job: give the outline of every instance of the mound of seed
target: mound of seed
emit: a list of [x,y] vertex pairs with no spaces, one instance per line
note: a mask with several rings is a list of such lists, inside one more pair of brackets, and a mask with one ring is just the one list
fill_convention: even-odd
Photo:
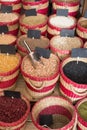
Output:
[[12,98],[4,96],[0,96],[0,121],[7,123],[10,123],[18,121],[25,113],[27,108],[27,106],[25,102],[25,101],[20,98]]
[[66,76],[73,81],[80,84],[87,84],[87,63],[85,63],[81,61],[80,60],[77,64],[77,61],[72,61],[68,63],[63,67],[63,71]]

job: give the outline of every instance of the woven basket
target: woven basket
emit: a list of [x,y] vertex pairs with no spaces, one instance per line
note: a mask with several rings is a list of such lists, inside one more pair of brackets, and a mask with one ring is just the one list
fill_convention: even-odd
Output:
[[[28,118],[30,111],[30,104],[27,98],[22,95],[21,96],[21,97],[25,102],[27,106],[26,112],[25,113],[18,121],[10,123],[8,123],[0,121],[0,130],[5,130],[3,129],[10,130],[20,130],[25,124]],[[3,92],[0,92],[0,95],[3,96],[4,96]]]
[[87,40],[84,44],[83,48],[87,48]]
[[[75,124],[76,118],[76,112],[74,107],[69,101],[64,98],[57,96],[48,96],[50,97],[46,97],[38,101],[33,107],[31,113],[32,120],[34,124],[37,128],[37,129],[42,130],[53,130],[51,129],[60,130],[74,130],[76,129],[74,125],[77,125]],[[41,115],[53,115],[53,124],[49,127],[45,125],[47,124],[45,124],[41,126],[39,123],[40,114]]]
[[37,76],[32,76],[32,75],[28,73],[28,74],[24,71],[23,67],[23,63],[26,59],[27,57],[26,55],[22,61],[21,70],[21,71],[24,79],[28,88],[29,89],[27,89],[30,95],[34,98],[40,98],[45,96],[48,95],[53,92],[54,89],[59,78],[59,65],[60,63],[58,58],[58,67],[55,73],[52,74],[54,75],[48,76],[45,77],[44,75],[43,77]]
[[[64,74],[63,69],[64,65],[65,65],[71,61],[77,61],[77,58],[69,58],[71,57],[64,59],[61,64],[60,69],[60,91],[62,94],[63,95],[67,98],[71,100],[73,102],[75,102],[79,100],[80,99],[81,99],[87,95],[87,85],[85,84],[80,84],[75,82],[70,79]],[[79,58],[78,61],[81,61],[87,63],[87,58]]]
[[19,60],[19,62],[16,67],[12,70],[6,73],[0,73],[0,91],[5,90],[11,89],[15,87],[15,84],[18,78],[19,70],[19,69],[21,62],[21,56],[19,54],[15,54],[18,56]]
[[[8,27],[8,34],[12,34],[17,36],[18,32],[19,24],[19,15],[16,13],[11,13],[14,14],[18,17],[14,20],[12,21],[8,20],[10,21],[6,22],[3,20],[3,22],[0,21],[0,26],[4,25]],[[13,16],[14,18],[14,15]]]
[[31,1],[27,0],[29,1],[22,0],[22,2],[24,10],[35,9],[36,9],[37,13],[39,13],[47,15],[48,13],[48,9],[49,1],[47,0],[33,1]]
[[87,121],[84,120],[79,113],[78,110],[79,107],[82,103],[87,102],[87,97],[85,98],[84,98],[77,102],[76,107],[75,105],[76,109],[78,118],[78,123],[77,121],[78,126],[78,130],[86,130],[87,128]]
[[[53,36],[60,35],[60,31],[65,28],[68,29],[73,29],[73,31],[76,27],[76,18],[72,16],[68,16],[68,18],[71,18],[74,22],[75,23],[71,26],[65,27],[61,27],[57,25],[57,26],[53,24],[49,21],[52,21],[50,20],[56,18],[56,15],[54,14],[50,16],[49,15],[48,22],[48,26],[47,31],[48,37],[50,40]],[[61,17],[60,16],[60,18],[61,18]]]
[[82,38],[84,42],[87,38],[87,18],[82,17],[78,20],[77,25],[76,32],[78,36]]
[[27,32],[30,28],[31,31],[31,29],[40,30],[41,31],[41,35],[46,35],[47,29],[47,23],[48,17],[45,15],[41,14],[37,14],[37,16],[28,16],[30,18],[34,17],[32,18],[39,16],[44,17],[44,21],[41,22],[43,23],[36,25],[35,24],[31,26],[30,25],[23,22],[23,19],[27,16],[24,15],[21,16],[19,21],[20,25],[20,31],[22,35],[25,34],[27,34]]
[[[50,41],[50,48],[53,53],[57,55],[60,59],[61,60],[62,60],[67,57],[70,56],[72,48],[81,48],[83,45],[83,41],[78,37],[70,38],[71,37],[66,37],[54,36]],[[71,40],[74,40],[74,42],[71,42]],[[75,40],[73,39],[75,38]],[[64,41],[65,39],[65,43]],[[76,44],[75,42],[76,40]],[[60,42],[61,41],[63,42]]]
[[[35,41],[33,42],[34,39],[28,38],[27,35],[24,35],[20,36],[17,40],[17,45],[18,51],[22,56],[26,56],[24,55],[28,54],[28,52],[25,46],[21,45],[20,42],[23,42],[24,38],[27,43],[30,43],[30,47],[33,52],[35,49],[35,47],[39,47],[47,49],[49,48],[49,39],[43,36],[40,36],[42,37],[38,40],[40,40],[40,39],[44,41],[41,45],[39,42],[39,41],[35,43]],[[35,39],[36,41],[39,39]],[[31,42],[29,42],[29,41],[30,41]],[[46,43],[46,44],[45,45],[45,43]],[[33,45],[33,46],[32,47],[32,45]]]
[[6,1],[4,0],[5,1],[1,0],[0,3],[0,7],[1,5],[12,6],[12,11],[18,13],[20,13],[21,9],[22,4],[21,6],[21,0]]
[[56,0],[52,0],[53,10],[54,14],[55,13],[57,9],[68,9],[68,14],[72,16],[76,16],[78,12],[80,4],[80,0],[76,0],[72,1],[74,0],[70,1],[66,0],[67,1],[63,0],[58,1]]

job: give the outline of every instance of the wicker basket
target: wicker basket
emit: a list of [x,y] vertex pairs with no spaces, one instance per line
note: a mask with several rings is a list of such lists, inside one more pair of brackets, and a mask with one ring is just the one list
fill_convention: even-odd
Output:
[[0,73],[0,91],[4,90],[13,89],[14,89],[17,79],[18,79],[19,69],[21,62],[21,56],[18,54],[16,54],[19,60],[18,64],[16,66],[13,70],[11,69],[12,70],[6,73]]
[[[57,69],[53,75],[49,76],[42,76],[44,77],[36,76],[32,76],[28,71],[28,73],[24,71],[23,66],[24,61],[25,61],[27,57],[26,55],[22,61],[21,70],[21,71],[24,79],[28,88],[27,89],[29,93],[31,96],[31,97],[35,98],[39,98],[43,97],[52,93],[54,89],[59,78],[59,66],[60,62],[58,58],[58,65]],[[27,62],[26,63],[27,65]]]
[[[37,129],[42,130],[53,130],[51,129],[60,130],[76,130],[75,126],[76,124],[75,125],[76,117],[76,112],[74,107],[69,101],[64,98],[57,96],[48,96],[50,97],[46,97],[38,101],[33,107],[31,113],[32,120],[34,124],[37,128]],[[41,126],[39,122],[40,122],[40,115],[52,115],[53,118],[52,125],[49,126],[49,127],[45,124]]]
[[32,8],[36,9],[37,13],[39,13],[47,15],[48,13],[48,9],[49,1],[47,0],[33,1],[31,1],[27,0],[29,1],[22,0],[22,2],[24,10],[34,9]]
[[[63,69],[64,65],[65,65],[71,61],[77,61],[77,58],[69,58],[71,57],[64,59],[61,64],[60,69],[60,91],[62,94],[64,96],[72,101],[73,103],[81,99],[87,95],[87,85],[85,84],[80,84],[75,82],[70,79],[64,74]],[[79,58],[78,61],[83,61],[81,62],[87,63],[87,58]]]
[[78,110],[79,107],[82,103],[87,102],[87,97],[83,99],[82,99],[79,101],[77,103],[75,107],[76,107],[77,114],[78,118],[78,123],[77,121],[78,126],[78,130],[86,130],[87,128],[87,121],[84,120],[79,113]]
[[66,37],[54,36],[50,41],[50,48],[53,53],[57,55],[60,59],[61,60],[62,60],[67,57],[70,56],[72,48],[79,48],[83,47],[83,41],[78,37],[72,37],[74,38],[70,37]]
[[[46,35],[47,29],[47,23],[48,17],[45,15],[41,14],[37,14],[37,16],[29,16],[27,17],[24,15],[21,16],[19,21],[20,25],[20,32],[23,36],[23,34],[27,34],[27,32],[30,28],[31,31],[31,29],[40,30],[41,31],[41,35]],[[39,21],[41,22],[40,25],[37,21],[37,25],[33,24],[35,25],[29,25],[27,22],[27,24],[23,22],[24,18],[29,18],[31,21],[32,17],[34,21],[34,17],[37,18],[35,17],[39,18],[37,17],[43,17],[43,21]]]
[[[72,16],[68,16],[67,19],[72,19],[73,23],[71,26],[67,26],[67,28],[64,24],[63,22],[63,27],[60,27],[60,25],[58,25],[58,22],[56,26],[55,23],[49,22],[53,19],[57,19],[58,21],[57,17],[60,17],[61,20],[61,17],[61,16],[57,16],[54,14],[50,16],[49,17],[48,22],[48,26],[47,31],[48,37],[50,40],[53,36],[60,35],[60,31],[65,28],[68,29],[73,29],[73,31],[76,27],[76,18]],[[62,16],[62,18],[64,17],[66,20],[66,17],[65,16]]]
[[55,13],[57,9],[68,9],[68,14],[72,16],[76,16],[78,12],[80,4],[80,0],[76,0],[72,1],[74,0],[70,1],[66,0],[65,2],[65,0],[61,0],[57,1],[58,0],[52,0],[53,9],[54,13]]
[[[33,52],[35,50],[35,47],[41,47],[42,48],[48,49],[49,48],[49,39],[47,37],[41,36],[41,38],[40,39],[32,39],[32,38],[28,38],[27,35],[23,35],[21,36],[17,39],[17,48],[18,48],[18,51],[22,56],[24,56],[29,53],[28,52],[25,46],[20,43],[23,42],[24,39],[27,43],[31,45],[29,46]],[[40,40],[43,40],[43,42],[41,43]],[[36,40],[34,41],[34,40]],[[36,42],[35,42],[36,41]]]
[[[25,102],[27,106],[27,108],[25,114],[17,121],[10,123],[8,123],[0,121],[0,130],[6,129],[7,130],[20,130],[25,124],[28,118],[30,111],[30,104],[28,100],[25,96],[21,95],[21,100],[22,98]],[[4,96],[4,93],[2,92],[0,92],[0,96]]]
[[9,1],[3,0],[5,1],[1,0],[0,3],[0,7],[1,5],[12,6],[12,11],[18,13],[20,13],[22,4],[21,5],[21,0],[17,0]]
[[76,32],[78,36],[82,38],[84,42],[87,38],[87,18],[82,17],[78,20],[77,25]]
[[[4,25],[8,27],[8,34],[12,34],[17,36],[18,32],[19,24],[19,15],[16,13],[10,13],[13,15],[13,19],[15,14],[16,17],[17,18],[11,21],[11,17],[8,21],[8,22],[3,21],[5,20],[1,21],[0,22],[0,26]],[[7,15],[6,13],[5,15]],[[2,16],[2,13],[1,14]]]
[[87,48],[87,40],[84,44],[83,48]]

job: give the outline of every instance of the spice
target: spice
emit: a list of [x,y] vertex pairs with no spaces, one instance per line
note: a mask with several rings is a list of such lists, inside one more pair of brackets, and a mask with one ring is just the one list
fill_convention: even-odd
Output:
[[6,34],[0,34],[0,44],[10,44],[16,41],[16,37],[12,35]]
[[25,40],[31,49],[31,50],[35,50],[36,47],[47,48],[49,45],[49,39],[46,38],[34,39],[23,36],[19,38],[19,44],[18,42],[19,46],[20,46],[25,48],[26,50],[26,48],[23,42]]
[[18,19],[19,16],[15,13],[0,13],[0,22],[4,22],[2,23],[7,22],[12,22]]
[[52,24],[54,26],[64,28],[72,26],[75,24],[75,19],[74,21],[73,17],[67,16],[69,17],[63,16],[53,16],[55,17],[51,17],[50,20],[50,24]]
[[27,105],[26,105],[25,101],[20,98],[12,98],[4,96],[0,96],[0,121],[7,123],[10,123],[18,121],[25,113],[27,109]]
[[86,101],[81,104],[80,105],[78,108],[78,112],[83,119],[87,122],[87,101]]
[[77,48],[81,47],[82,43],[81,39],[77,37],[64,37],[56,36],[51,39],[50,43],[54,48],[58,48],[60,50],[72,50],[72,48]]
[[77,61],[72,61],[68,62],[68,63],[64,65],[63,70],[64,74],[71,80],[77,83],[82,84],[87,84],[87,63],[80,61],[79,60],[77,64]]
[[22,68],[24,72],[32,76],[41,77],[46,77],[51,76],[56,73],[58,69],[58,65],[59,61],[56,55],[52,54],[51,53],[50,58],[46,59],[46,58],[41,57],[41,64],[40,62],[35,60],[35,63],[36,69],[34,69],[27,55],[26,57],[25,57],[22,62]]
[[87,20],[82,20],[84,21],[80,21],[79,23],[82,27],[87,28]]
[[0,73],[5,73],[10,71],[14,69],[19,63],[19,59],[17,55],[12,55],[1,53],[0,54]]
[[47,20],[47,16],[43,15],[38,15],[36,16],[28,16],[23,18],[21,22],[22,23],[23,23],[30,26],[34,26],[42,24],[46,22]]

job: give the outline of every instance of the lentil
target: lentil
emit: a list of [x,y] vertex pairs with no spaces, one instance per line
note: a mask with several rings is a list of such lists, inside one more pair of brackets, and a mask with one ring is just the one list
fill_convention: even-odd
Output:
[[0,73],[5,73],[10,71],[14,69],[19,63],[19,59],[17,55],[12,55],[1,53],[0,54]]
[[81,84],[87,84],[87,63],[85,63],[81,61],[80,60],[77,64],[77,61],[70,61],[70,62],[65,65],[64,64],[63,70],[64,74],[70,79],[75,82]]

